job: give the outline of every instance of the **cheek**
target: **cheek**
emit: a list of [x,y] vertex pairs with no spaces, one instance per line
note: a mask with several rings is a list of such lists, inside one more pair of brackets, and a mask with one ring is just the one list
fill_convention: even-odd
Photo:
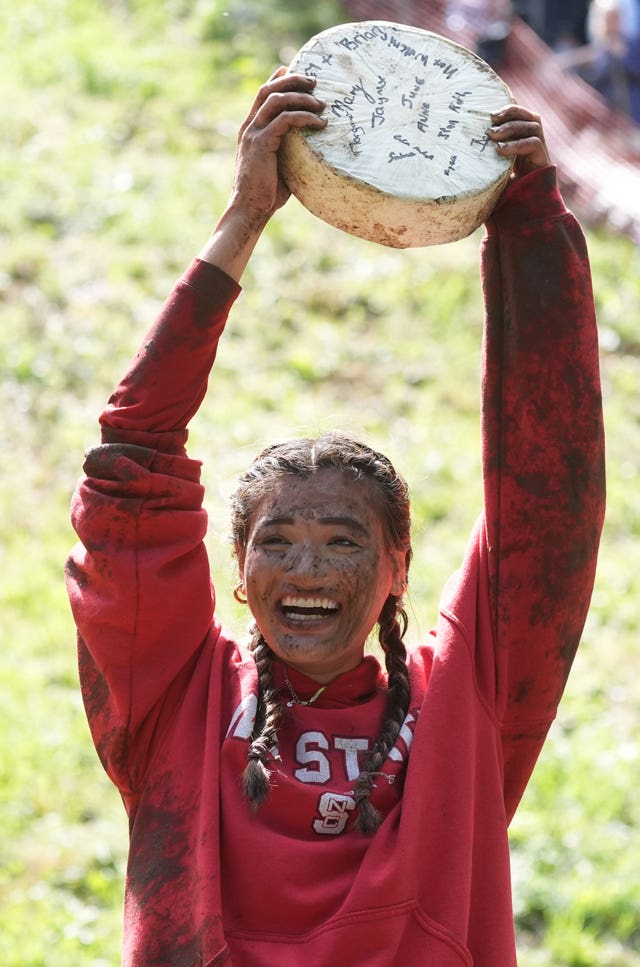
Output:
[[357,610],[362,611],[367,611],[373,607],[377,607],[381,598],[383,603],[389,591],[388,582],[381,578],[381,568],[383,564],[379,555],[374,555],[359,563],[357,567],[352,568],[343,574],[345,585],[348,589]]
[[374,593],[378,582],[379,568],[379,562],[376,558],[375,560],[367,561],[363,566],[359,568],[355,578],[355,582],[361,590],[366,592],[368,589],[369,595]]
[[258,551],[248,550],[246,556],[242,573],[245,589],[260,597],[265,596],[272,585],[282,572],[285,561],[285,555],[270,554],[268,559]]
[[242,575],[245,587],[248,592],[256,587],[256,585],[261,583],[261,575],[262,569],[255,555],[248,550],[242,571]]

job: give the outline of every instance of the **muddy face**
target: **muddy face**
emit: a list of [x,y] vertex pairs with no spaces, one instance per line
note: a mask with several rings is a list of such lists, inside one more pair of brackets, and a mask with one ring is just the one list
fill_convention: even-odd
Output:
[[366,481],[356,481],[338,470],[323,470],[305,479],[290,474],[279,479],[258,506],[250,526],[246,550],[240,561],[240,569],[250,608],[262,634],[276,656],[319,682],[327,682],[360,663],[367,638],[389,594],[401,595],[405,576],[404,553],[387,548],[384,526],[378,510],[374,486]]

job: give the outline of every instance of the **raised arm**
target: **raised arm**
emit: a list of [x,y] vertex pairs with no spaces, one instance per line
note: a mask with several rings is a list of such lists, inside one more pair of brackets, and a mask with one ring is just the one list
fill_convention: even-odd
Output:
[[515,139],[505,150],[517,154],[516,177],[491,218],[483,248],[483,274],[486,309],[483,386],[483,453],[485,488],[486,563],[491,621],[496,658],[494,702],[502,730],[505,768],[505,797],[509,814],[516,806],[560,699],[583,627],[591,596],[604,509],[604,449],[597,334],[588,258],[582,231],[557,191],[555,168],[545,164],[544,138],[538,117],[515,107],[499,117],[495,140]]
[[286,200],[287,193],[278,178],[275,156],[281,135],[293,125],[318,123],[319,102],[308,93],[310,81],[277,73],[260,91],[240,134],[234,190],[224,214],[200,260],[195,260],[175,288],[101,416],[102,445],[88,452],[84,476],[72,500],[72,520],[81,543],[73,550],[67,565],[68,590],[79,635],[79,657],[84,699],[98,750],[108,771],[123,791],[134,788],[143,765],[147,739],[155,732],[155,716],[161,704],[169,708],[168,689],[177,689],[211,630],[214,602],[204,541],[206,526],[199,464],[186,456],[187,425],[202,401],[227,315],[239,291],[237,280],[269,216]]
[[273,213],[285,203],[290,193],[278,174],[277,153],[283,136],[293,128],[310,127],[324,128],[327,122],[315,114],[324,108],[324,103],[313,96],[315,79],[293,74],[288,76],[282,66],[259,91],[251,110],[240,131],[233,191],[229,204],[215,230],[200,254],[200,258],[216,265],[238,282],[262,232]]

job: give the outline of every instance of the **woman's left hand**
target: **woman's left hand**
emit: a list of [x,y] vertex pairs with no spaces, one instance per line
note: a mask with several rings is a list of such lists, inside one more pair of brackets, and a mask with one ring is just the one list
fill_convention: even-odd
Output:
[[490,138],[495,142],[498,154],[506,158],[515,158],[514,175],[519,177],[539,168],[549,165],[551,161],[546,144],[540,116],[519,105],[510,105],[491,115],[492,125],[488,132]]

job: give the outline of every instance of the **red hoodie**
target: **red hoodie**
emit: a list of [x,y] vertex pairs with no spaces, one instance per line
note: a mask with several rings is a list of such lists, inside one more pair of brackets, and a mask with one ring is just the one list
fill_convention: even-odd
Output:
[[[546,167],[512,184],[488,224],[482,259],[486,318],[483,358],[482,424],[485,503],[459,570],[443,591],[436,631],[410,652],[411,704],[404,726],[378,777],[372,800],[385,817],[378,832],[368,839],[354,829],[353,785],[366,751],[381,729],[386,678],[373,657],[337,680],[310,706],[285,707],[289,693],[279,663],[274,665],[286,713],[274,759],[274,789],[254,816],[242,796],[241,780],[256,708],[257,676],[252,658],[218,623],[203,538],[206,526],[199,464],[185,455],[186,426],[201,402],[227,315],[239,289],[235,282],[206,262],[195,261],[177,287],[102,416],[103,445],[90,452],[73,503],[73,521],[81,541],[68,561],[68,587],[78,631],[82,690],[96,746],[106,770],[121,791],[130,821],[123,963],[131,967],[191,967],[195,965],[349,967],[509,967],[515,963],[507,830],[554,716],[588,611],[604,505],[603,439],[595,317],[583,234],[557,192],[554,167]],[[289,669],[292,686],[301,698],[309,698],[318,685]]]

